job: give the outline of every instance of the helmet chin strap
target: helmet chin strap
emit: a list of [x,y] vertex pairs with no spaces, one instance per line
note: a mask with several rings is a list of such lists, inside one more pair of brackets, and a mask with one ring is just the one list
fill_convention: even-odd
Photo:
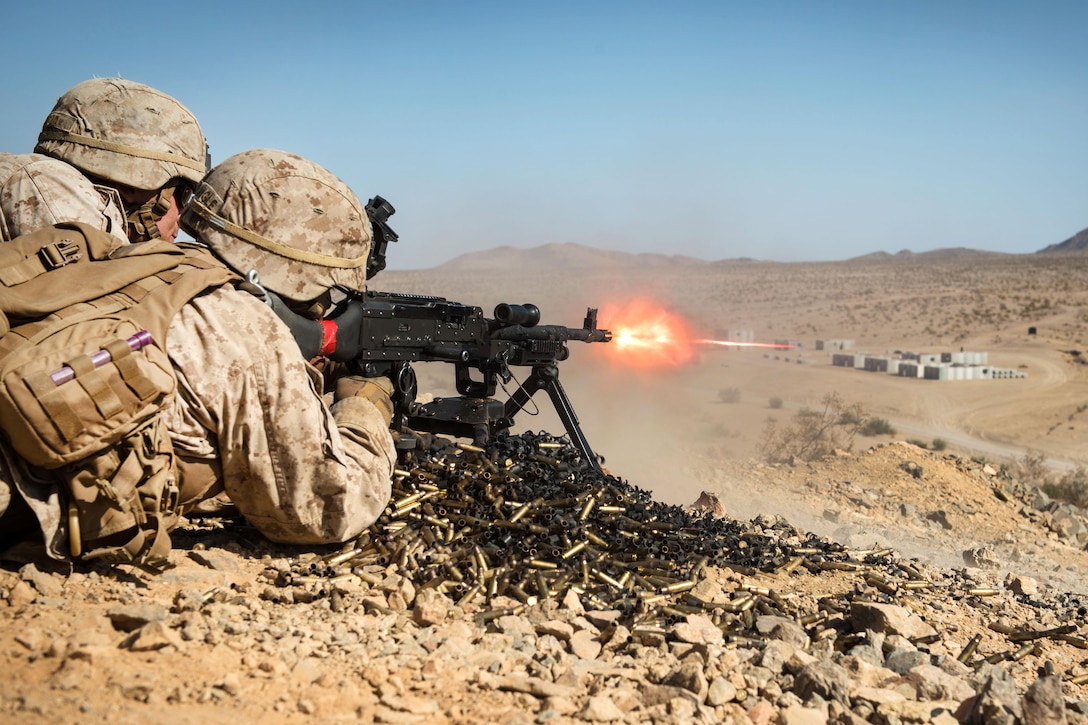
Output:
[[127,213],[130,239],[150,240],[157,239],[161,237],[157,222],[164,217],[171,208],[171,204],[177,185],[171,184],[160,189],[157,195],[138,207],[133,209]]

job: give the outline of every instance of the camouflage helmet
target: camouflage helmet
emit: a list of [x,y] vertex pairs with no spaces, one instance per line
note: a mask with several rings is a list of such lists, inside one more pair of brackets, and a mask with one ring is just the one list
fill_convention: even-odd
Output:
[[209,167],[206,139],[194,115],[183,105],[172,97],[140,83],[117,78],[97,78],[81,82],[59,98],[43,125],[35,151],[67,162],[93,177],[143,190],[154,190],[166,186],[171,179],[181,178],[198,184]]
[[362,292],[365,288],[366,268],[371,242],[371,225],[362,203],[346,184],[324,168],[295,154],[269,149],[255,149],[236,154],[213,168],[196,190],[181,219],[182,229],[210,246],[231,268],[243,275],[256,269],[262,285],[283,297],[300,302],[314,300],[336,286]]

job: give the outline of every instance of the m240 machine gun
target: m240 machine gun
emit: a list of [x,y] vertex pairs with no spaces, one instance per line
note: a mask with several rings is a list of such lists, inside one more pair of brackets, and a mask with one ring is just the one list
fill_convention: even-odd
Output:
[[[471,439],[481,446],[497,433],[507,431],[537,391],[545,390],[573,444],[591,466],[600,471],[600,462],[585,437],[571,403],[559,379],[558,364],[569,357],[568,341],[609,342],[613,333],[597,328],[597,309],[589,308],[581,328],[540,324],[541,312],[534,304],[498,304],[491,318],[485,317],[481,308],[435,297],[369,291],[350,300],[347,304],[360,305],[363,314],[357,331],[360,351],[348,364],[354,373],[369,377],[386,376],[393,382],[394,430],[427,432]],[[423,404],[417,401],[418,385],[413,362],[441,362],[453,364],[457,396],[437,398]],[[398,240],[387,221],[396,210],[384,199],[376,196],[366,204],[375,236],[368,265],[368,278],[384,268],[387,243]],[[528,367],[531,373],[502,401],[495,399],[500,380],[504,386],[514,378],[511,367]]]

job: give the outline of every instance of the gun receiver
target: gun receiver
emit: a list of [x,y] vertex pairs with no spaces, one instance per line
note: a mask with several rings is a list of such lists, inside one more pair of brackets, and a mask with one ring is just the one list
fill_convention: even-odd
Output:
[[[582,328],[539,324],[540,310],[533,304],[499,304],[492,319],[484,316],[481,308],[436,297],[368,291],[347,304],[361,304],[363,316],[359,332],[362,351],[349,365],[354,373],[371,377],[387,375],[394,384],[394,431],[412,430],[469,438],[481,446],[497,433],[506,431],[514,424],[514,418],[540,389],[546,391],[574,446],[594,469],[601,471],[599,460],[590,447],[559,378],[558,363],[569,357],[568,341],[609,342],[612,332],[597,328],[597,309],[589,308]],[[459,397],[437,398],[424,404],[416,401],[418,386],[411,362],[451,362],[455,367],[455,384]],[[499,382],[508,383],[513,377],[510,366],[530,366],[531,373],[504,402],[494,399]]]

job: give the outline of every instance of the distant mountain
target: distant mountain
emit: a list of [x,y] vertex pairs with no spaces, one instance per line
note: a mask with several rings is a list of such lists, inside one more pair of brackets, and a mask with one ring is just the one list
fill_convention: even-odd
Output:
[[915,253],[905,249],[893,254],[885,252],[877,252],[851,258],[845,261],[852,262],[900,262],[904,261],[917,262],[923,262],[1006,256],[1007,253],[993,252],[960,247],[944,248]]
[[1063,252],[1073,251],[1078,252],[1088,250],[1088,229],[1084,229],[1072,237],[1058,244],[1048,246],[1036,253]]
[[[752,263],[779,264],[775,262],[762,262],[746,257],[709,261],[684,255],[671,255],[655,253],[630,253],[621,251],[605,250],[574,243],[554,243],[530,248],[506,246],[463,254],[437,266],[440,270],[449,271],[527,269],[598,269],[603,268],[676,269],[690,266]],[[960,247],[917,252],[902,250],[896,253],[876,252],[841,261],[847,263],[896,263],[909,262],[918,263],[989,258],[1011,256],[1006,253],[984,251]],[[1088,247],[1088,229],[1086,231],[1084,244]]]
[[503,246],[488,250],[463,254],[438,266],[444,270],[477,270],[508,269],[513,267],[575,269],[579,268],[622,267],[671,267],[707,264],[705,260],[682,255],[669,255],[649,253],[632,254],[626,252],[603,250],[572,243],[554,243],[527,249]]

